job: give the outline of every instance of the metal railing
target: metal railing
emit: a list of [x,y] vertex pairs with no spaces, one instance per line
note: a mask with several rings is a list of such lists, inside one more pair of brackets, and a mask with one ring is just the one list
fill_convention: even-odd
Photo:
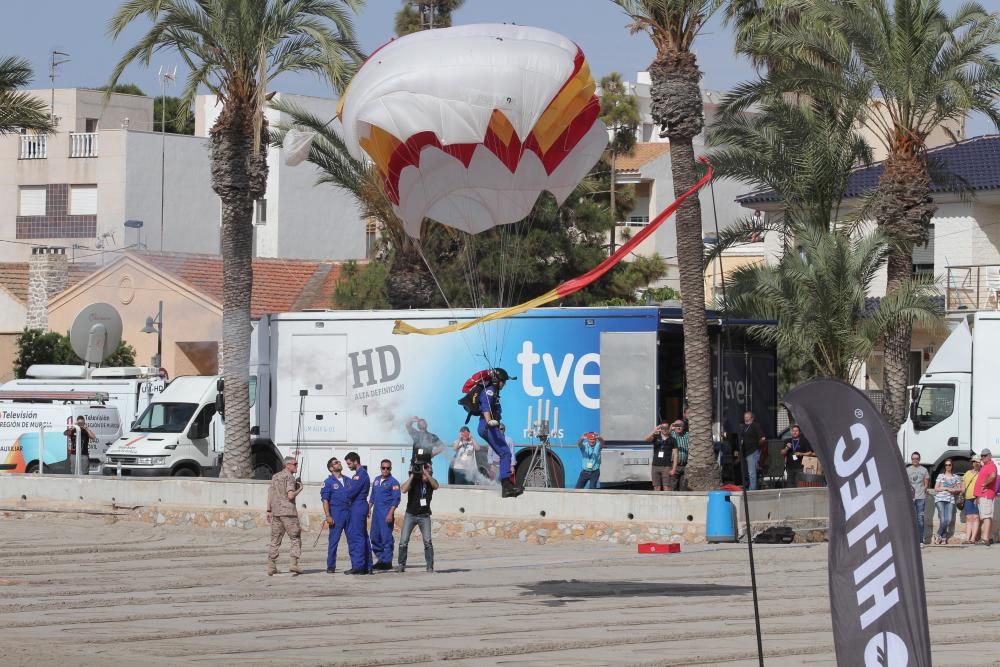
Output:
[[971,265],[967,266],[951,266],[947,268],[945,288],[945,312],[969,312],[981,310],[1000,310],[1000,265]]
[[95,131],[91,133],[70,133],[70,158],[82,158],[97,157],[98,153],[98,135]]
[[47,135],[25,134],[20,136],[20,150],[19,159],[25,160],[30,159],[43,159],[47,158]]

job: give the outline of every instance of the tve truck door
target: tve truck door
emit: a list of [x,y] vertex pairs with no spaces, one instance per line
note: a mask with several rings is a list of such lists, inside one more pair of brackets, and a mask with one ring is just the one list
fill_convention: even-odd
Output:
[[291,395],[285,398],[287,432],[293,434],[294,442],[304,444],[318,444],[347,442],[347,336],[342,334],[309,333],[292,335]]
[[601,332],[600,337],[601,374],[600,379],[600,431],[606,442],[641,442],[656,424],[657,387],[657,332]]

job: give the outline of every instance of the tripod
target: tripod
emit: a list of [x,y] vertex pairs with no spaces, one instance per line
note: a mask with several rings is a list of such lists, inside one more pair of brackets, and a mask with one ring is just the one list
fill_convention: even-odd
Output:
[[[550,472],[550,461],[549,456],[551,445],[550,440],[549,420],[545,419],[535,423],[529,432],[529,436],[538,436],[538,443],[533,449],[525,477],[531,475],[537,469],[541,470],[542,487],[547,488],[551,487],[552,478]],[[526,485],[527,479],[521,481],[522,486]]]

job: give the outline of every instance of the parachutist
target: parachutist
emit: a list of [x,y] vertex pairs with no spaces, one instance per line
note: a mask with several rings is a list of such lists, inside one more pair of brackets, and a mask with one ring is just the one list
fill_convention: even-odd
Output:
[[507,380],[511,378],[503,368],[494,368],[489,371],[488,375],[484,380],[483,390],[479,394],[479,402],[480,420],[478,428],[479,435],[488,443],[490,447],[499,457],[499,473],[501,488],[501,498],[516,497],[523,493],[523,488],[518,487],[510,480],[512,451],[499,427],[501,415],[500,394]]

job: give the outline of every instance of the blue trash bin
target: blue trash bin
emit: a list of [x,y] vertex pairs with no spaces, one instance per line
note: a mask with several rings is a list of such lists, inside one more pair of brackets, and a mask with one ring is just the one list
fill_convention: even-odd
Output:
[[735,509],[731,501],[731,493],[727,491],[710,491],[708,495],[708,504],[706,522],[706,540],[713,543],[722,542],[736,542],[737,537]]

